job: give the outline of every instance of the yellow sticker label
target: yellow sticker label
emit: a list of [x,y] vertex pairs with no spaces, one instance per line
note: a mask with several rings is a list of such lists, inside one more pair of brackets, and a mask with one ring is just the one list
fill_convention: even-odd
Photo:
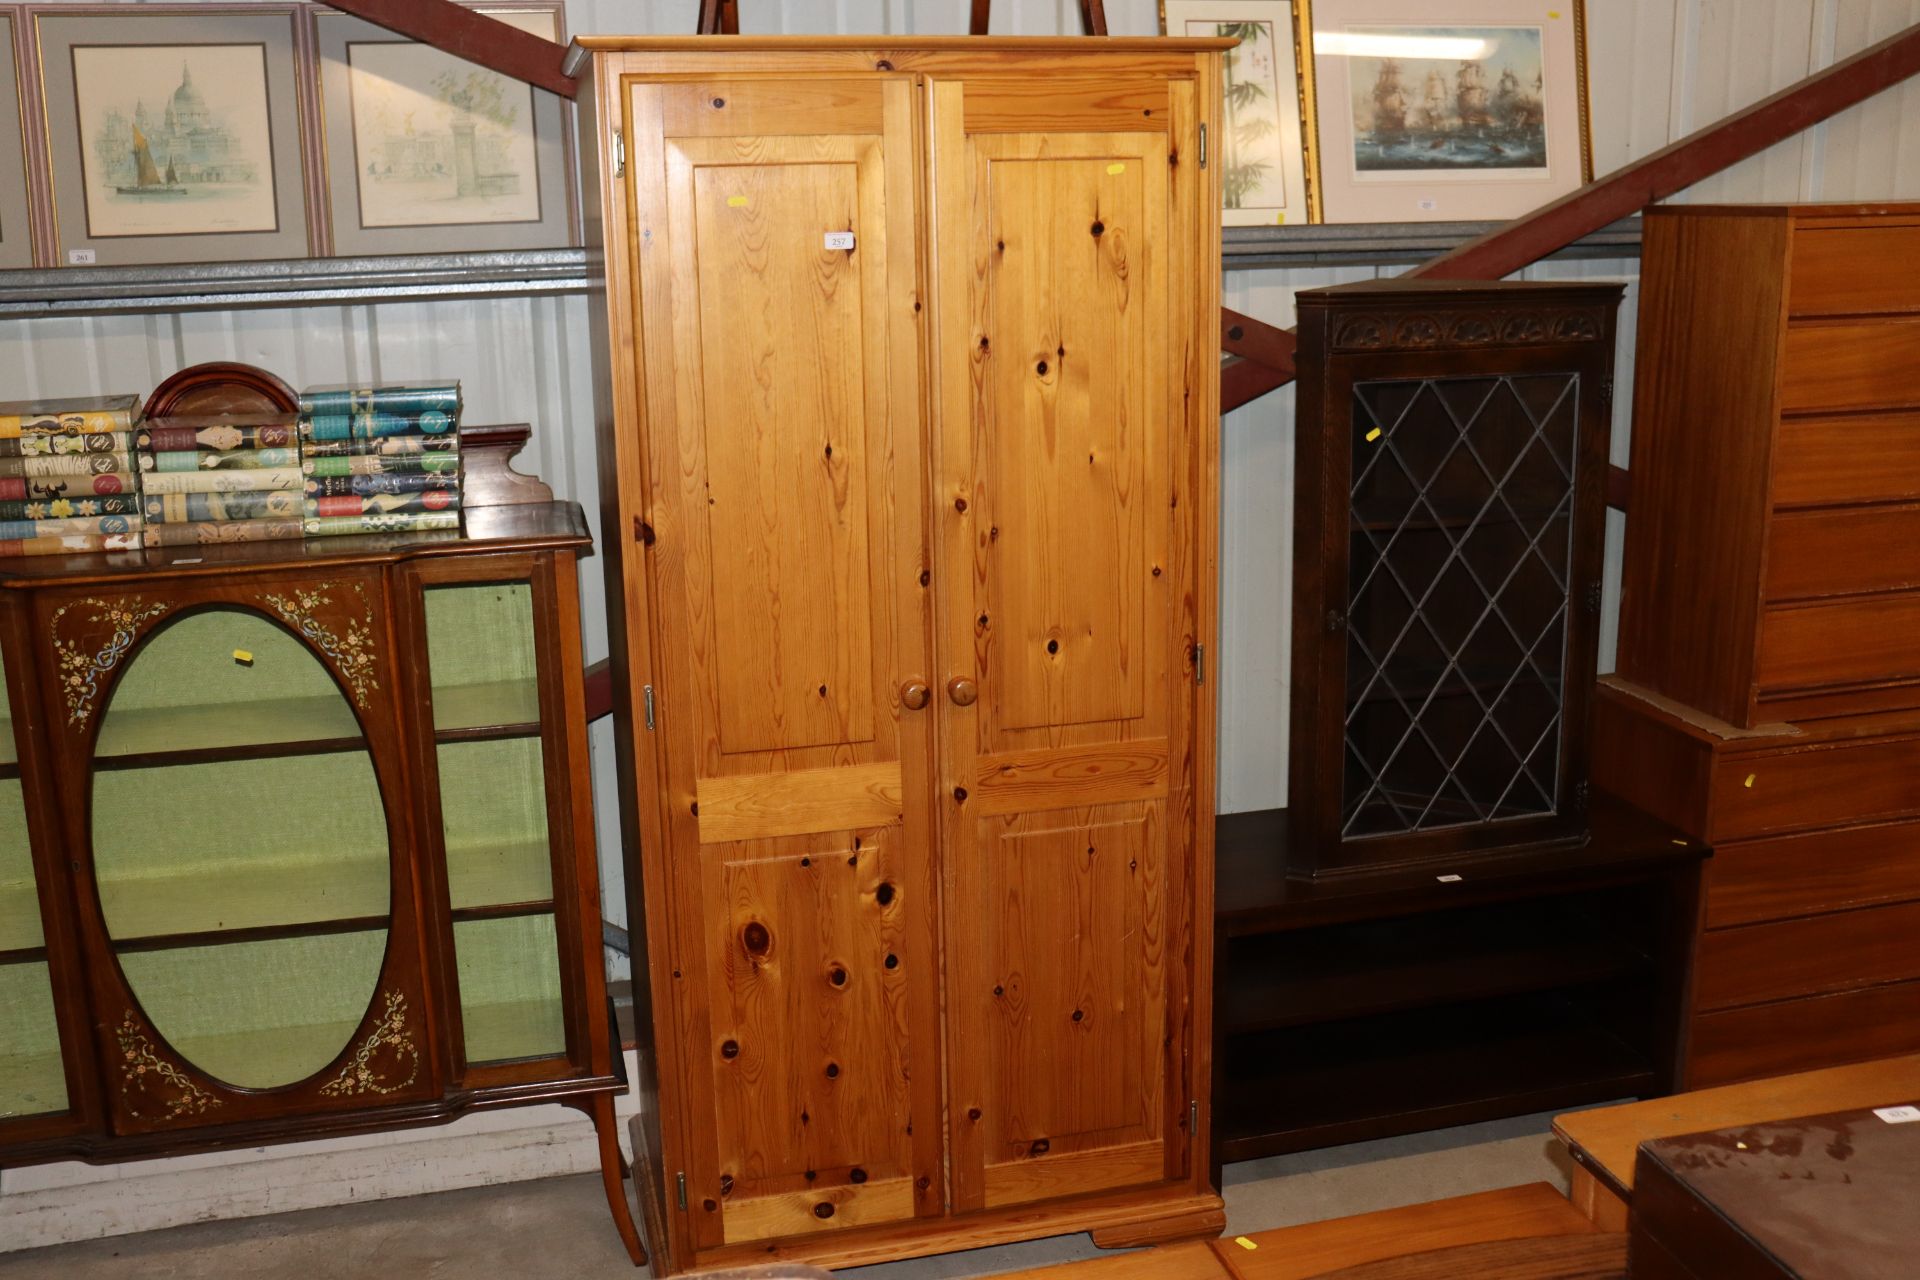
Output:
[[1284,225],[1286,221],[1286,214],[1282,212],[1276,215],[1276,225]]
[[253,661],[253,656],[250,651],[239,649],[233,650],[233,657],[235,661],[244,664],[251,664]]
[[749,198],[743,195],[735,195],[729,197],[727,201],[728,206],[734,208],[746,207],[749,203]]
[[1547,15],[1549,19],[1556,20],[1562,16],[1559,11],[1548,11]]
[[1374,427],[1363,438],[1370,443],[1378,439],[1382,434],[1382,429],[1378,427]]
[[1259,1246],[1257,1243],[1248,1237],[1243,1235],[1235,1238],[1235,1243],[1245,1250],[1257,1250]]
[[1124,163],[1112,163],[1107,166],[1106,172],[1110,175],[1117,175],[1123,173],[1126,167]]
[[1745,779],[1743,784],[1745,788],[1751,789],[1755,783],[1757,775],[1749,773]]

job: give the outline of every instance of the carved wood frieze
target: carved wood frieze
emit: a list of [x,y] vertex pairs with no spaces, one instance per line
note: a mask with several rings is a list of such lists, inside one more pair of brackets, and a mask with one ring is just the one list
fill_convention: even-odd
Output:
[[1333,346],[1336,351],[1416,351],[1445,346],[1497,347],[1592,342],[1604,332],[1605,314],[1593,308],[1518,308],[1506,310],[1478,309],[1413,313],[1358,312],[1339,316],[1334,323]]

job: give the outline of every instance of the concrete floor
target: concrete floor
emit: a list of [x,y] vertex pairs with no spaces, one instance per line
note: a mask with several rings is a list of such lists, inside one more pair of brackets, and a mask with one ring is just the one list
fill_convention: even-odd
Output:
[[[0,1275],[10,1280],[169,1280],[293,1276],[306,1280],[345,1280],[363,1277],[633,1277],[609,1220],[598,1176],[580,1176],[185,1227],[0,1256]],[[1228,1234],[1239,1234],[1542,1180],[1566,1188],[1566,1163],[1545,1114],[1228,1166],[1225,1172]],[[957,1280],[1100,1255],[1084,1234],[845,1271],[848,1280]]]

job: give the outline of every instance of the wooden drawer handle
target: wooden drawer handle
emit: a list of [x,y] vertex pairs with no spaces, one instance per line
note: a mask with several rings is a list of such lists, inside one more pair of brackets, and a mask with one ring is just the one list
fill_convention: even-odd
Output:
[[953,704],[962,707],[971,705],[977,700],[977,686],[973,680],[957,676],[949,680],[946,687],[949,697]]
[[929,686],[924,682],[914,677],[901,686],[900,695],[902,703],[908,710],[917,711],[926,708],[930,695]]

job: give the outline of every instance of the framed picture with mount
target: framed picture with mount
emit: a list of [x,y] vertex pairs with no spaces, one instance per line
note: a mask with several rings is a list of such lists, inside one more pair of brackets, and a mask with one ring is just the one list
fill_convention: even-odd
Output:
[[1307,30],[1308,0],[1161,0],[1161,30],[1168,36],[1231,36],[1241,43],[1224,55],[1222,69],[1223,112],[1216,149],[1222,169],[1223,225],[1286,225],[1320,221],[1319,194],[1311,178],[1314,135],[1311,113],[1313,64],[1303,53],[1301,34]]
[[1299,0],[1302,26],[1313,34],[1312,118],[1318,128],[1313,181],[1327,222],[1487,221],[1514,218],[1578,188],[1592,177],[1583,0],[1552,4],[1523,0],[1315,0]]
[[[326,217],[332,253],[346,256],[563,247],[576,243],[571,116],[558,96],[389,32],[384,28],[329,8],[310,10],[317,99],[315,150],[324,176]],[[563,5],[557,0],[511,0],[468,6],[558,44],[565,42]]]
[[31,267],[34,261],[31,206],[31,176],[25,159],[22,124],[26,113],[17,59],[20,35],[20,11],[13,7],[0,7],[0,269]]
[[55,266],[117,265],[306,257],[313,249],[301,128],[307,97],[300,75],[300,6],[289,4],[197,4],[179,7],[62,4],[29,6],[33,68],[44,118],[45,203]]

